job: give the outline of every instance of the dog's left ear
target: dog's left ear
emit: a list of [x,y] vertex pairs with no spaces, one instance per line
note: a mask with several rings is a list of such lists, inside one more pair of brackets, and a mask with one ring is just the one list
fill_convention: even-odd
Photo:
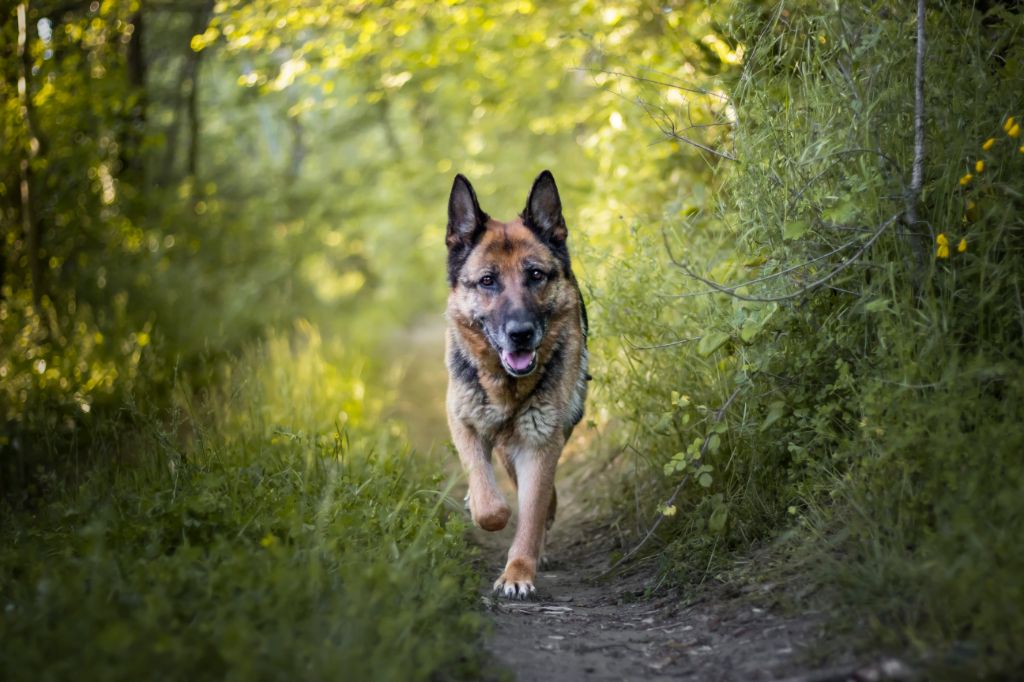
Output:
[[481,209],[474,190],[469,181],[461,174],[457,174],[455,178],[449,199],[446,244],[450,250],[457,250],[467,246],[472,246],[484,231],[489,217]]
[[562,207],[558,191],[553,176],[549,170],[544,170],[534,181],[523,215],[524,224],[544,240],[554,244],[563,244],[567,237],[567,228],[562,213]]

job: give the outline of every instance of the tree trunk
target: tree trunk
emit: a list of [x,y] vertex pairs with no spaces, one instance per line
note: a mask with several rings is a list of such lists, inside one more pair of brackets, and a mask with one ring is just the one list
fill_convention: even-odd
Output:
[[[198,199],[199,193],[198,170],[200,128],[199,93],[199,77],[203,52],[194,52],[189,68],[189,76],[190,86],[187,103],[187,107],[189,122],[189,140],[186,161],[186,175],[193,181],[193,197]],[[194,34],[200,33],[205,29],[212,11],[212,2],[207,2],[198,8],[195,17]]]
[[198,76],[202,52],[196,53],[190,64],[189,80],[190,84],[187,102],[187,111],[189,123],[189,137],[186,161],[186,175],[194,180],[197,174],[200,127],[198,95]]
[[300,174],[302,165],[307,151],[304,140],[304,128],[300,120],[298,115],[286,118],[292,134],[292,146],[289,166],[286,175],[286,182],[288,186],[293,186]]
[[20,161],[20,204],[22,224],[27,246],[32,298],[37,308],[43,295],[43,270],[41,256],[41,243],[40,226],[32,209],[33,193],[32,162],[39,151],[39,142],[34,133],[31,89],[32,67],[32,59],[29,47],[29,1],[20,2],[17,8],[18,39],[17,44],[17,53],[19,60],[18,92],[20,113],[22,118],[25,140]]
[[925,0],[917,0],[917,29],[915,75],[914,152],[911,183],[907,192],[905,212],[905,221],[914,261],[914,271],[915,286],[918,286],[925,270],[927,246],[932,235],[924,235],[919,231],[917,205],[920,199],[923,179],[924,147],[924,99],[925,21]]
[[145,179],[145,167],[141,152],[147,119],[148,100],[146,85],[147,66],[144,51],[144,15],[140,8],[133,16],[130,22],[133,28],[128,45],[126,66],[130,95],[134,98],[125,121],[126,128],[120,151],[121,170],[119,174],[137,188],[141,188]]

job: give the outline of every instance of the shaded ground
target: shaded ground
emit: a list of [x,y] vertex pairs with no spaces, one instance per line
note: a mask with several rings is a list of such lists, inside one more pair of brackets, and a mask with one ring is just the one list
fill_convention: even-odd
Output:
[[650,569],[615,577],[605,577],[613,544],[611,534],[593,521],[582,521],[569,499],[564,519],[555,526],[549,546],[550,567],[539,574],[535,599],[517,603],[490,594],[490,584],[501,571],[512,530],[491,534],[476,530],[472,536],[481,545],[487,569],[482,579],[482,600],[494,619],[494,630],[487,647],[498,663],[522,682],[538,680],[720,680],[859,681],[909,678],[909,669],[894,659],[858,660],[850,653],[835,653],[822,663],[814,651],[824,633],[825,613],[809,609],[790,615],[773,605],[772,584],[708,584],[693,599],[685,600],[673,593],[650,597],[656,584],[656,573]]

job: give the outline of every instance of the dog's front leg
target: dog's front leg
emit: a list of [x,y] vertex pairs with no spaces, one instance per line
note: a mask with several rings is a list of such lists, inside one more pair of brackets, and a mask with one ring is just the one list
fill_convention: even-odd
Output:
[[498,531],[505,527],[511,515],[510,508],[498,488],[491,460],[490,449],[473,429],[456,418],[452,418],[449,423],[455,446],[468,479],[470,511],[475,524],[486,531]]
[[514,463],[518,485],[519,517],[514,540],[510,548],[505,569],[494,585],[494,590],[510,598],[524,599],[535,591],[534,584],[539,556],[541,552],[553,494],[555,472],[560,452],[560,448],[550,452],[529,450],[517,453]]

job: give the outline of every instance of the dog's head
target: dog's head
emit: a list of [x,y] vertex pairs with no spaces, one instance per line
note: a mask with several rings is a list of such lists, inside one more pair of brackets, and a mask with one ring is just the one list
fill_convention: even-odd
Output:
[[491,219],[480,207],[473,188],[464,176],[456,175],[449,201],[447,235],[450,305],[459,319],[483,334],[507,373],[514,377],[526,377],[536,368],[538,351],[553,321],[571,309],[577,299],[566,242],[567,232],[557,188],[552,174],[545,170],[535,180],[522,215],[507,223]]

